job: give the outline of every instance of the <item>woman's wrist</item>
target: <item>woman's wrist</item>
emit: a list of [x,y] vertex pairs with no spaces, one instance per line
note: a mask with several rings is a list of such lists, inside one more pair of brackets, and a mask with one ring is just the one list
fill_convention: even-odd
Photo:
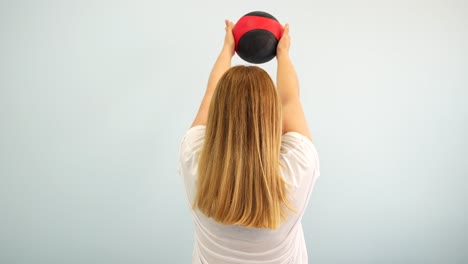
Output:
[[277,53],[276,56],[277,60],[286,60],[290,59],[289,54],[288,52],[279,52],[281,53]]

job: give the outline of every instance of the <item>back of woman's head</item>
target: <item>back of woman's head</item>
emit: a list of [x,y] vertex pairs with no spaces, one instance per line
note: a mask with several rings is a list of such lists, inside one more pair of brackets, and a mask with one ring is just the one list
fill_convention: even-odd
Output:
[[286,199],[285,184],[279,172],[279,156],[281,141],[281,104],[274,84],[267,72],[256,66],[236,66],[229,69],[221,78],[211,101],[207,122],[205,140],[200,156],[198,170],[198,191],[193,205],[206,215],[221,223],[261,228],[277,228],[285,215],[284,205],[289,206]]

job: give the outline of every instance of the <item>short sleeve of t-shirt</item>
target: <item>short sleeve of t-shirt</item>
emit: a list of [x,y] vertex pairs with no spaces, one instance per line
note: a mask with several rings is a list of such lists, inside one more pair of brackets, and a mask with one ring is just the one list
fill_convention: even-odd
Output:
[[199,125],[200,126],[195,126],[189,129],[185,134],[180,145],[179,154],[179,173],[183,178],[188,199],[191,204],[194,200],[197,182],[198,155],[203,145],[204,140],[205,136],[205,126]]
[[300,212],[304,210],[309,200],[315,181],[320,177],[320,170],[318,153],[313,143],[306,137],[296,132],[288,132],[282,136],[282,139],[280,155],[281,170],[283,178],[288,184],[291,202],[293,203],[295,208],[299,210]]
[[205,136],[205,126],[199,125],[200,126],[195,126],[189,129],[185,134],[182,140],[180,147],[180,158],[182,163],[185,163],[193,158],[193,157],[201,148],[203,144]]

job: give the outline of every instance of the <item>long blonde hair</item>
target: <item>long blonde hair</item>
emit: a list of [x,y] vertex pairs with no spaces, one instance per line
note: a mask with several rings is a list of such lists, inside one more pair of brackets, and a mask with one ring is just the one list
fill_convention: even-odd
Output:
[[286,217],[286,208],[292,209],[287,200],[286,184],[280,174],[280,164],[279,160],[282,129],[282,119],[281,104],[274,83],[266,71],[256,66],[236,66],[231,68],[222,76],[213,95],[209,111],[204,144],[199,157],[197,193],[194,202],[194,208],[198,208],[202,213],[220,223],[231,225],[238,225],[257,228],[267,228],[276,229]]

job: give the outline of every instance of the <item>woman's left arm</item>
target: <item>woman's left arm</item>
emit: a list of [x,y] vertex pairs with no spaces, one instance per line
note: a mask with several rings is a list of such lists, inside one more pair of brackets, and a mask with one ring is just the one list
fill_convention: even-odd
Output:
[[208,116],[208,113],[212,97],[218,83],[223,74],[231,67],[231,61],[233,56],[235,52],[235,44],[233,35],[232,31],[234,24],[227,20],[225,20],[226,28],[225,27],[226,33],[224,40],[224,44],[222,49],[212,69],[209,77],[206,91],[201,103],[199,110],[196,117],[192,124],[192,127],[199,125],[206,125]]

